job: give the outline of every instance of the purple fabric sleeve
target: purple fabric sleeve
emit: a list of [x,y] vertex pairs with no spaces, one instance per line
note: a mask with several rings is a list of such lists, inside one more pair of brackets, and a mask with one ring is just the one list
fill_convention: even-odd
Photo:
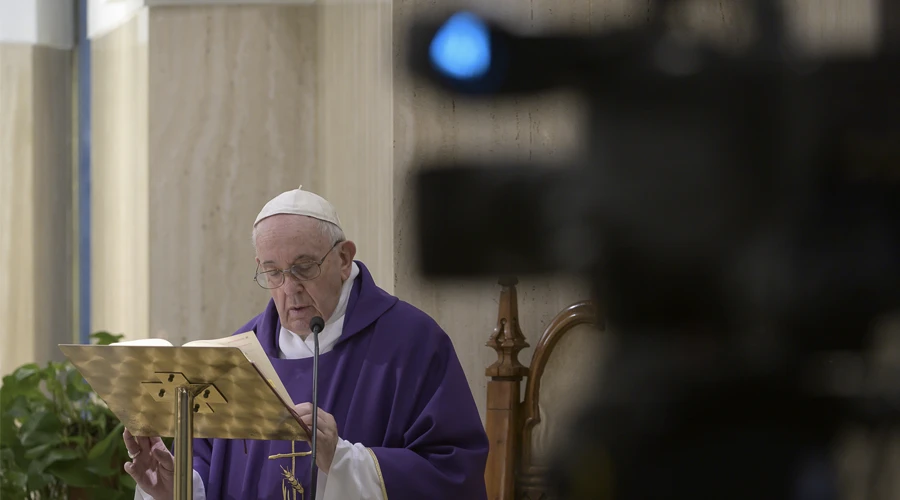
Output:
[[204,483],[204,487],[208,489],[210,466],[212,451],[212,441],[207,439],[193,439],[193,468],[199,475]]

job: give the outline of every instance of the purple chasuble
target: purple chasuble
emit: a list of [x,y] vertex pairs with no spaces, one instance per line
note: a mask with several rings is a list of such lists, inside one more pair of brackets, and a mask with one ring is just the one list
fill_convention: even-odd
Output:
[[[486,499],[484,474],[488,450],[488,440],[459,360],[447,334],[428,315],[377,287],[363,263],[357,262],[360,272],[351,290],[342,335],[331,351],[319,356],[319,407],[335,417],[340,438],[369,447],[376,456],[389,500],[422,499]],[[282,499],[282,467],[291,471],[291,458],[269,459],[270,455],[292,453],[290,441],[245,441],[240,440],[194,439],[194,468],[203,480],[208,500]],[[312,359],[280,359],[277,341],[281,325],[273,300],[264,311],[235,333],[254,330],[295,403],[312,402]],[[304,489],[306,500],[310,500],[310,456],[297,457],[295,472]],[[308,443],[296,442],[295,452],[309,451]]]

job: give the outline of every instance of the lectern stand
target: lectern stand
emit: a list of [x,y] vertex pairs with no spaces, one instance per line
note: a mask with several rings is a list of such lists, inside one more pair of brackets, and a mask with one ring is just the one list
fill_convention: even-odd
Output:
[[309,441],[311,434],[308,427],[298,418],[289,401],[284,401],[256,366],[238,348],[208,347],[61,345],[61,350],[74,365],[92,388],[134,436],[158,437],[174,437],[175,474],[174,500],[191,500],[193,491],[193,438],[206,438]]

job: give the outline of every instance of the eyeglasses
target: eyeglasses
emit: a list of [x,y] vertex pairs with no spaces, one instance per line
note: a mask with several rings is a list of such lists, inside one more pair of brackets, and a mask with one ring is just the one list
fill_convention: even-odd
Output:
[[344,241],[342,240],[336,242],[322,258],[318,261],[308,261],[295,264],[289,268],[284,270],[276,269],[259,272],[259,263],[253,280],[261,287],[265,289],[273,289],[281,287],[286,281],[285,275],[289,273],[298,281],[308,281],[316,279],[321,273],[321,266],[332,250]]

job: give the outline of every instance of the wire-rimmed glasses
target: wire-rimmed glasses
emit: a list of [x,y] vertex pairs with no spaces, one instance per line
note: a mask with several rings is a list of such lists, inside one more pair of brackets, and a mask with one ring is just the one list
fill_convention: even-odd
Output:
[[289,272],[297,281],[308,281],[313,280],[320,276],[321,272],[321,267],[324,261],[335,247],[344,240],[341,240],[336,242],[322,258],[318,261],[307,261],[296,263],[288,269],[273,269],[265,271],[259,271],[259,263],[254,276],[254,281],[261,287],[265,289],[273,289],[281,287],[286,281],[285,277]]

